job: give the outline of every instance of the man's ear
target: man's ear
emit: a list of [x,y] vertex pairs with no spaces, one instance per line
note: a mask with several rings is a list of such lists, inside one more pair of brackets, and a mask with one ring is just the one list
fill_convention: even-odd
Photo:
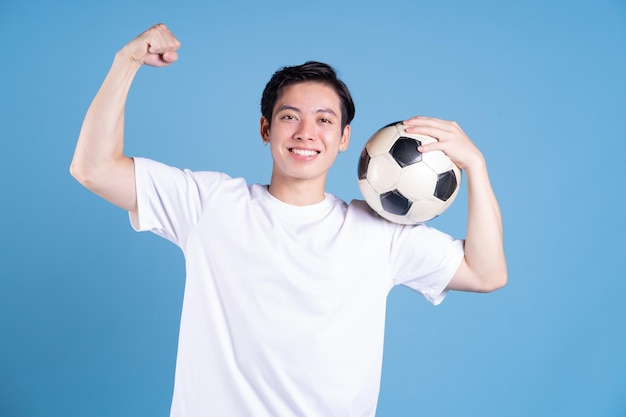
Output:
[[341,139],[340,144],[340,148],[342,152],[346,150],[347,150],[348,147],[350,142],[351,125],[346,125],[343,130],[342,138]]
[[260,134],[262,139],[264,143],[268,143],[270,138],[270,124],[268,120],[263,116],[261,116],[260,121]]

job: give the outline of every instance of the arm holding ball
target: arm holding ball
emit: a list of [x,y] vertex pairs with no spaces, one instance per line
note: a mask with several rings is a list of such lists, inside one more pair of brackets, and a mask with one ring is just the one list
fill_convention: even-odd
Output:
[[468,190],[468,216],[464,259],[447,288],[454,290],[480,292],[490,292],[503,287],[507,281],[507,269],[504,251],[501,213],[489,179],[485,160],[482,154],[457,123],[433,118],[417,116],[405,121],[407,132],[435,137],[438,141],[419,147],[421,152],[440,150],[447,154],[459,167],[465,171]]

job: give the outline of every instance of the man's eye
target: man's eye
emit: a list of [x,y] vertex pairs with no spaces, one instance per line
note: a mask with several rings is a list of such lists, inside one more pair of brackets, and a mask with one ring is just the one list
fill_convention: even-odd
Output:
[[323,123],[331,123],[331,120],[327,118],[322,118],[319,120]]
[[295,116],[291,115],[283,115],[281,118],[285,120],[294,120],[296,119]]

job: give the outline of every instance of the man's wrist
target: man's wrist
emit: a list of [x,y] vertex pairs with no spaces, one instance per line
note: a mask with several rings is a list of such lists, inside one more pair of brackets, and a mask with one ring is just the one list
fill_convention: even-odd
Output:
[[134,53],[130,49],[127,45],[118,51],[116,55],[115,54],[114,64],[124,65],[128,65],[133,68],[137,69],[143,65],[143,61],[139,58],[138,59],[138,54]]

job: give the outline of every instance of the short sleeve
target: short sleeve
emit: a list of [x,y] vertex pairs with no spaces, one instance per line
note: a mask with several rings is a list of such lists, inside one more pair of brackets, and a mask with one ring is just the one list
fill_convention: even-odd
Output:
[[133,228],[137,231],[150,231],[171,241],[179,246],[191,229],[198,221],[202,213],[204,206],[210,195],[218,185],[223,174],[215,172],[204,172],[198,173],[169,166],[165,164],[144,158],[134,157],[137,204],[138,210],[136,216],[130,214],[130,221]]
[[422,224],[415,226],[399,226],[393,241],[392,252],[392,266],[395,285],[404,285],[420,293],[430,302],[435,305],[441,304],[447,293],[447,287],[459,267],[464,255],[464,240],[453,239],[450,235]]

